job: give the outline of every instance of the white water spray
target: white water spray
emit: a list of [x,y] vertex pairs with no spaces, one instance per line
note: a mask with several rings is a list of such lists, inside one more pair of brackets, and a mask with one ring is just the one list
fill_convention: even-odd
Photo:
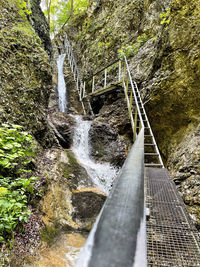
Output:
[[89,134],[89,132],[91,125],[91,121],[86,121],[82,120],[81,116],[75,116],[76,123],[76,127],[73,140],[73,150],[76,156],[76,157],[81,164],[86,170],[88,174],[91,179],[99,188],[101,190],[107,194],[109,193],[109,190],[114,179],[116,178],[117,174],[117,170],[108,163],[98,163],[91,159],[90,158]]
[[57,60],[58,74],[58,92],[59,104],[59,108],[61,112],[65,112],[67,104],[66,101],[66,87],[63,72],[63,68],[64,62],[66,55],[67,54],[60,54]]

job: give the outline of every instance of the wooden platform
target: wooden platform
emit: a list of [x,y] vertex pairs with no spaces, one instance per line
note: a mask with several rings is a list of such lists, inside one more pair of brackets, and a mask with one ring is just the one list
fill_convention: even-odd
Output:
[[107,93],[117,89],[118,88],[122,86],[122,82],[114,82],[116,83],[112,83],[107,86],[107,87],[99,89],[99,90],[94,91],[94,92],[89,94],[90,97],[100,96],[99,95]]

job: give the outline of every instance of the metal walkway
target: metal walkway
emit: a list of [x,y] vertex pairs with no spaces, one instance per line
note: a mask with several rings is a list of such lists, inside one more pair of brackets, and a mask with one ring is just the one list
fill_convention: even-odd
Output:
[[146,168],[145,171],[145,183],[146,207],[150,209],[150,214],[147,218],[147,254],[148,266],[156,267],[171,266],[177,267],[182,266],[200,266],[200,237],[199,233],[193,224],[183,201],[176,189],[175,185],[166,169]]

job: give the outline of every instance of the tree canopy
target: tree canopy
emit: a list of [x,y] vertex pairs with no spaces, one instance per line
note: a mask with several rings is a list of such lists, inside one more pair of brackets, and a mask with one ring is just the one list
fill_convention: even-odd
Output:
[[44,13],[45,14],[50,25],[50,30],[51,34],[55,34],[62,26],[64,24],[74,16],[75,16],[83,12],[87,7],[90,1],[86,0],[43,0],[42,7],[43,5],[44,11],[43,9]]

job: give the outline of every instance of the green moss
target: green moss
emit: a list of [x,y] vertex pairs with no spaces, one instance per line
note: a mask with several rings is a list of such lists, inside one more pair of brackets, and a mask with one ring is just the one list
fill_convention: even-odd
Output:
[[14,24],[13,29],[12,27],[13,32],[21,32],[25,35],[31,37],[35,36],[33,37],[35,37],[37,41],[39,41],[38,38],[33,29],[28,22],[24,22],[22,23],[18,22],[20,23]]
[[45,229],[44,228],[41,232],[41,237],[42,241],[48,242],[46,243],[48,244],[52,244],[52,243],[54,239],[58,233],[58,230],[54,227],[56,226],[46,226]]
[[66,166],[66,164],[63,168],[63,174],[66,179],[68,179],[70,173],[72,173],[72,169],[69,167]]
[[48,100],[50,92],[51,78],[51,68],[48,56],[41,46],[41,41],[35,33],[26,17],[18,13],[18,8],[14,1],[0,0],[1,9],[0,13],[1,19],[4,23],[4,25],[0,30],[0,63],[1,67],[0,72],[0,76],[3,77],[1,84],[2,89],[0,93],[0,105],[3,112],[0,113],[0,123],[7,121],[24,126],[24,128],[30,131],[41,143],[46,142],[50,143],[48,138],[44,138],[48,131],[47,129],[46,110],[48,104]]
[[67,150],[67,152],[66,150],[67,156],[69,160],[69,165],[73,167],[80,167],[80,166],[75,157],[71,151]]

